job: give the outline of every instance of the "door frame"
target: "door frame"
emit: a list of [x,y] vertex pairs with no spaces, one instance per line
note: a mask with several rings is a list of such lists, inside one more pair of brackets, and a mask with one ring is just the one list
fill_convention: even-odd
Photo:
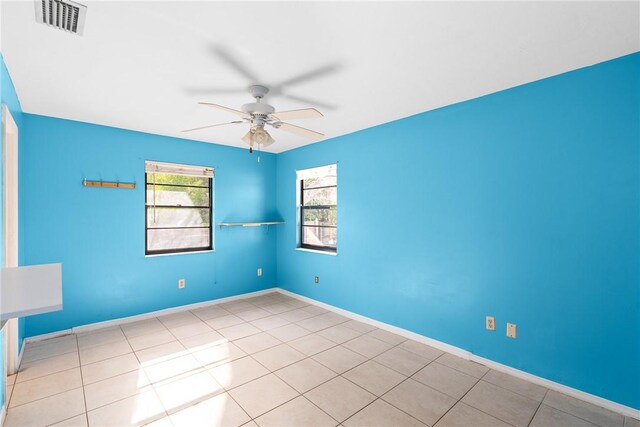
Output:
[[[18,267],[18,261],[18,131],[18,127],[7,106],[3,103],[2,108],[2,175],[3,179],[2,186],[2,199],[3,203],[2,216],[2,224],[3,234],[2,238],[3,252],[2,267]],[[10,375],[17,372],[20,360],[20,348],[18,340],[18,319],[9,319],[4,328],[5,332],[4,353],[6,374]]]

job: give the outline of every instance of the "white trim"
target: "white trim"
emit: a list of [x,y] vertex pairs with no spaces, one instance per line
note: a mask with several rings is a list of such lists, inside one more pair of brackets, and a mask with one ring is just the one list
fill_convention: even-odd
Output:
[[567,386],[511,367],[476,355],[466,350],[427,337],[408,330],[384,323],[337,307],[308,298],[280,288],[275,288],[277,292],[326,309],[337,313],[349,318],[363,322],[431,346],[438,349],[486,366],[490,368],[556,391],[629,417],[640,419],[640,410]]
[[635,409],[579,390],[508,366],[473,354],[464,349],[441,342],[402,328],[398,327],[363,316],[277,287],[269,288],[269,289],[186,305],[133,316],[85,325],[61,331],[25,338],[25,343],[38,341],[68,334],[86,332],[154,317],[208,306],[231,301],[277,292],[340,314],[346,317],[372,325],[433,347],[457,356],[479,363],[488,367],[565,394],[623,415],[638,419],[640,418],[640,410]]
[[31,337],[25,338],[25,343],[35,342],[56,337],[73,333],[82,333],[92,331],[109,327],[138,321],[174,313],[200,308],[231,301],[244,299],[275,292],[277,288],[270,288],[268,289],[222,298],[159,310],[142,314],[83,325],[64,330]]
[[5,403],[2,407],[1,411],[0,412],[0,426],[3,426],[6,417],[7,411],[8,402],[8,398],[6,395],[6,391],[5,394]]
[[[4,258],[1,263],[3,267],[18,267],[19,223],[19,130],[16,123],[7,105],[2,103],[2,135],[3,139],[2,154],[2,199],[3,203],[2,210],[2,230],[4,231],[2,244],[4,249]],[[5,357],[5,364],[4,375],[17,373],[19,362],[18,319],[9,319],[5,328],[5,333],[8,337],[5,341],[6,347],[2,350]]]
[[153,161],[147,160],[145,163],[145,173],[161,173],[182,175],[213,178],[214,176],[214,171],[213,167],[207,166],[191,165],[175,163]]
[[209,253],[213,253],[216,251],[212,249],[212,250],[193,251],[179,252],[165,253],[161,254],[145,255],[145,258],[150,258],[161,257],[178,255],[197,254]]
[[472,354],[470,359],[495,370],[500,371],[513,376],[565,394],[592,404],[635,419],[640,419],[640,411],[622,404],[564,385],[506,365]]
[[269,289],[258,291],[227,297],[186,305],[174,307],[118,319],[79,326],[71,329],[72,333],[81,333],[116,325],[125,324],[147,319],[189,310],[192,310],[226,302],[249,298],[275,292],[275,288],[269,288]]
[[[25,345],[22,343],[19,353],[17,359],[17,365],[18,367],[22,364],[21,363],[23,357]],[[20,345],[21,344],[19,341],[18,345]],[[1,423],[0,426],[2,425]]]
[[29,337],[24,338],[24,343],[23,348],[27,345],[25,344],[41,341],[50,339],[66,335],[72,334],[74,330],[70,329],[65,329],[63,330],[57,331],[40,335]]
[[337,252],[333,252],[327,251],[317,250],[306,248],[301,247],[297,247],[294,249],[298,251],[307,252],[321,254],[325,255],[336,256],[338,255]]
[[311,304],[316,305],[350,318],[397,334],[405,337],[425,344],[441,350],[469,360],[471,356],[471,353],[463,349],[427,337],[410,331],[351,312],[322,302],[317,301],[307,297],[299,295],[281,288],[276,288],[276,291],[288,296],[292,297]]

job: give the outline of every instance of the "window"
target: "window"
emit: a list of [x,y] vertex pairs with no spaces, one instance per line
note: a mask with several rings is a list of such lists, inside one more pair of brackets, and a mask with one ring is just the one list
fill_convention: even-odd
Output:
[[298,171],[299,201],[300,247],[333,252],[337,252],[337,164]]
[[145,220],[146,246],[145,251],[146,255],[212,250],[212,188],[213,168],[146,161],[145,166]]

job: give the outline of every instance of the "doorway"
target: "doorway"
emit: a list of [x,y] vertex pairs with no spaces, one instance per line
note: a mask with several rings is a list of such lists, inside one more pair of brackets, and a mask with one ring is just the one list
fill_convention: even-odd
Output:
[[[2,188],[3,206],[2,214],[3,230],[3,254],[2,267],[18,267],[18,128],[7,106],[2,105],[2,139],[3,143],[2,158],[3,184]],[[19,364],[18,319],[10,319],[5,326],[4,356],[6,373],[10,375],[17,372]]]

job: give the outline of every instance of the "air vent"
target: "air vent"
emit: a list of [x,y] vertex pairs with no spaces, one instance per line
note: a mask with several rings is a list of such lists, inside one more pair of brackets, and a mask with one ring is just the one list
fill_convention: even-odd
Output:
[[82,35],[83,31],[87,7],[69,0],[35,0],[36,21],[74,34]]

